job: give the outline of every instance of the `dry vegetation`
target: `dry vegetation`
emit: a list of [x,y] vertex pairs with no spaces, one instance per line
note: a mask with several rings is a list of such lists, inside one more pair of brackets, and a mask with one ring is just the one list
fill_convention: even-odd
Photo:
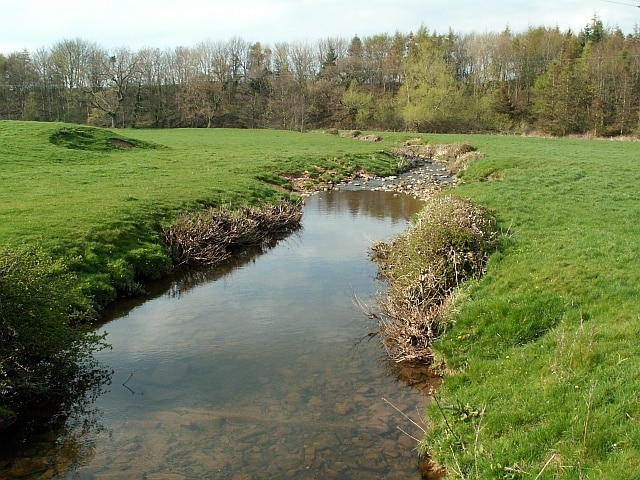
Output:
[[496,222],[488,212],[468,200],[453,196],[431,198],[421,213],[416,224],[404,235],[388,243],[382,242],[375,244],[371,250],[371,257],[378,263],[380,275],[389,283],[388,292],[377,300],[381,312],[374,315],[379,321],[379,334],[391,358],[397,362],[415,362],[432,364],[433,360],[431,346],[433,339],[446,329],[446,312],[454,291],[462,282],[483,275],[488,255],[497,242]]
[[409,160],[414,159],[422,161],[425,160],[435,160],[444,164],[449,172],[454,175],[466,169],[471,162],[483,157],[482,153],[477,151],[475,147],[465,142],[460,142],[449,144],[435,144],[423,143],[423,139],[417,138],[408,141],[401,147],[394,149],[393,153],[405,159],[409,163],[403,167],[409,170],[412,166]]
[[198,212],[181,214],[174,223],[164,228],[164,239],[170,250],[174,262],[178,264],[190,264],[211,265],[224,261],[230,257],[234,248],[261,244],[276,235],[293,231],[299,227],[302,214],[302,204],[293,202],[283,201],[275,205],[266,204],[259,207],[246,206],[240,209],[233,209],[229,207],[213,208]]

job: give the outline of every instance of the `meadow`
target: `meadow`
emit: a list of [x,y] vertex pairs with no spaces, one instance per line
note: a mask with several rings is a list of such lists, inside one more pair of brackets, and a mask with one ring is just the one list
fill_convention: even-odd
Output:
[[489,259],[486,276],[461,288],[453,312],[454,327],[435,344],[436,353],[446,361],[447,377],[427,415],[430,427],[422,446],[446,466],[453,478],[598,478],[618,479],[640,478],[640,350],[636,342],[640,331],[640,259],[638,247],[640,236],[640,166],[637,161],[640,143],[620,141],[476,136],[465,139],[487,155],[463,173],[464,182],[454,192],[488,208],[496,215],[503,233],[502,248]]
[[[640,350],[636,344],[640,329],[640,260],[637,247],[640,236],[640,170],[637,161],[640,143],[625,141],[470,135],[419,135],[432,143],[469,142],[485,155],[461,174],[462,183],[452,192],[490,209],[502,230],[501,245],[488,261],[486,275],[461,287],[451,314],[452,326],[434,346],[438,359],[445,362],[447,375],[425,417],[429,428],[421,446],[455,478],[640,478]],[[324,181],[364,169],[381,174],[392,174],[397,160],[385,152],[416,134],[384,133],[380,143],[363,142],[319,132],[301,133],[265,130],[104,130],[60,124],[0,122],[0,246],[38,245],[48,257],[61,258],[94,301],[107,302],[137,279],[161,274],[169,268],[160,229],[179,212],[211,205],[240,205],[274,201],[289,195],[287,175],[306,171]]]
[[161,238],[162,226],[171,222],[178,212],[196,210],[206,207],[253,205],[290,197],[290,184],[283,175],[308,171],[310,176],[322,181],[347,175],[361,168],[384,174],[393,172],[395,161],[380,144],[361,142],[328,134],[257,130],[156,130],[119,132],[54,123],[0,122],[0,245],[9,246],[36,244],[55,257],[63,257],[72,270],[83,273],[90,294],[101,304],[115,297],[114,283],[126,287],[139,279],[161,275],[168,268]]

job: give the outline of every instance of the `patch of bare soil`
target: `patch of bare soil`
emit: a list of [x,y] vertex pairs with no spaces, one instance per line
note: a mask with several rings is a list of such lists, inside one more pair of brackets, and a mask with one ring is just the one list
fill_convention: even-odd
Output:
[[132,143],[121,139],[115,138],[111,138],[108,140],[110,144],[118,148],[122,148],[124,149],[129,148],[133,148],[134,146]]

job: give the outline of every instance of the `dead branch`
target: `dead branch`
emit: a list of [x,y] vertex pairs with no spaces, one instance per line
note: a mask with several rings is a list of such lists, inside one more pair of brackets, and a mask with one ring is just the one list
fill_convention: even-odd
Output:
[[203,211],[180,214],[173,223],[164,229],[164,240],[170,250],[172,258],[176,264],[189,264],[212,265],[228,259],[234,248],[259,245],[274,235],[293,231],[300,227],[302,212],[302,204],[284,201],[274,205],[265,204],[259,207],[246,206],[240,209],[232,209],[228,207],[212,208]]

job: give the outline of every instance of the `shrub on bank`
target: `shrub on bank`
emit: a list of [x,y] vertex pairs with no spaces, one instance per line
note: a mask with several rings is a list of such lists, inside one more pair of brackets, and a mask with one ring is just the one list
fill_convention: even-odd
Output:
[[392,359],[397,362],[407,361],[432,363],[431,341],[446,329],[446,310],[452,294],[458,285],[465,281],[483,275],[489,252],[495,247],[497,240],[496,221],[486,210],[465,199],[454,196],[432,198],[419,214],[416,224],[405,234],[388,243],[383,242],[375,244],[371,249],[372,257],[378,264],[380,274],[389,284],[387,294],[378,301],[381,312],[378,316],[381,339]]
[[27,400],[32,403],[40,398],[58,395],[64,397],[73,386],[86,377],[82,367],[94,351],[104,346],[101,336],[89,333],[91,322],[97,315],[90,301],[80,290],[75,276],[62,261],[52,259],[36,248],[17,248],[4,250],[0,256],[0,405],[15,408]]

